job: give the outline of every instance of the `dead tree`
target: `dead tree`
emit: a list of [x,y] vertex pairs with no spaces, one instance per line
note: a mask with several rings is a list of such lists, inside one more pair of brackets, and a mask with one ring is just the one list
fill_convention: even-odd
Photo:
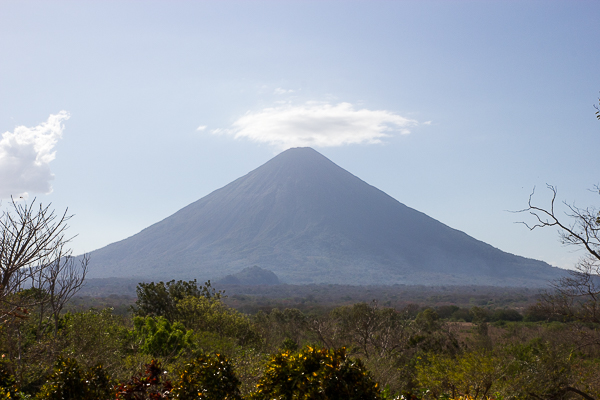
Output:
[[[552,197],[549,207],[545,208],[534,205],[532,200],[534,192],[529,196],[528,207],[520,212],[529,212],[534,218],[534,224],[522,223],[532,230],[539,228],[552,227],[558,228],[561,243],[584,249],[586,253],[569,274],[552,283],[552,291],[543,293],[538,307],[547,314],[561,317],[567,319],[594,322],[600,322],[600,210],[594,207],[580,208],[565,202],[568,211],[562,216],[558,215],[555,207],[556,203],[557,191],[554,186],[546,185],[552,193]],[[600,193],[600,187],[594,189]]]
[[64,306],[71,298],[83,286],[87,270],[89,256],[85,255],[77,261],[70,253],[63,256],[62,251],[56,256],[55,260],[41,269],[40,279],[41,287],[47,294],[47,299],[54,325],[54,335],[56,336],[59,323],[59,316]]
[[[81,286],[87,270],[87,256],[78,268],[74,267],[71,251],[66,246],[74,238],[66,236],[67,223],[71,216],[66,212],[57,215],[50,205],[44,206],[36,204],[35,198],[30,204],[11,199],[8,209],[0,214],[0,322],[11,319],[17,313],[27,313],[25,307],[49,299],[53,311],[65,297],[70,298]],[[26,299],[18,295],[25,288],[35,288],[47,294],[33,299]]]

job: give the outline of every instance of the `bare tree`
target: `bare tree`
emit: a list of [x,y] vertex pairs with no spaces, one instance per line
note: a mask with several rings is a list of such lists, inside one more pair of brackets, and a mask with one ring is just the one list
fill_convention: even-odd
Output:
[[71,217],[67,212],[56,214],[49,206],[37,205],[35,199],[29,204],[11,199],[9,209],[0,213],[0,321],[5,321],[9,317],[28,312],[23,308],[29,306],[28,300],[15,295],[25,287],[36,288],[47,294],[30,301],[39,302],[48,301],[53,313],[59,313],[65,303],[81,286],[87,270],[88,257],[84,256],[79,266],[75,265],[70,250],[66,247],[73,237],[66,236],[67,222]]
[[[563,216],[557,215],[556,206],[557,189],[553,186],[547,185],[548,189],[553,193],[549,208],[544,208],[533,204],[533,196],[535,191],[531,193],[527,208],[519,212],[529,212],[534,218],[534,223],[530,224],[523,222],[531,231],[538,228],[553,227],[558,228],[560,240],[563,244],[585,249],[586,253],[569,274],[552,283],[553,291],[542,293],[542,300],[538,306],[543,311],[549,314],[569,319],[574,319],[593,322],[600,322],[600,210],[594,207],[580,208],[574,205],[563,202],[568,211]],[[600,187],[595,187],[595,191],[600,192]],[[562,219],[566,218],[567,222]]]
[[69,254],[65,255],[57,254],[55,260],[41,270],[41,282],[47,294],[48,303],[54,324],[54,335],[56,336],[59,323],[59,316],[64,306],[71,298],[82,287],[87,271],[89,256],[85,255],[76,263],[76,259]]

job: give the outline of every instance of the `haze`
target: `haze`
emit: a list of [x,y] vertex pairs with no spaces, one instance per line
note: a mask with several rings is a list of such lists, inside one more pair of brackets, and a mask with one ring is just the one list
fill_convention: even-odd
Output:
[[255,168],[288,147],[311,146],[344,168],[408,206],[505,251],[570,268],[580,255],[560,246],[553,230],[531,232],[517,223],[527,217],[505,211],[523,209],[534,186],[539,204],[547,204],[546,182],[558,186],[560,199],[585,207],[599,200],[589,189],[598,183],[596,161],[600,126],[594,115],[600,89],[600,44],[597,33],[600,5],[597,1],[522,1],[274,2],[0,1],[0,195],[5,206],[10,195],[36,199],[76,214],[70,223],[75,253],[91,251],[134,234]]

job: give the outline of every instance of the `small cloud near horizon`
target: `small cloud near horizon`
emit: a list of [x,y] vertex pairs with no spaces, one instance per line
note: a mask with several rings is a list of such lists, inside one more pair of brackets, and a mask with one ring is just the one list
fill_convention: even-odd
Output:
[[382,143],[382,139],[391,136],[394,132],[403,135],[410,133],[409,128],[418,125],[417,121],[403,117],[390,111],[384,110],[355,109],[352,104],[348,103],[331,104],[322,102],[308,102],[302,105],[295,106],[290,104],[267,108],[257,112],[248,112],[233,123],[231,129],[214,129],[209,133],[229,135],[237,139],[248,139],[252,141],[270,144],[283,150],[292,147],[332,147],[350,144],[373,144]]
[[61,111],[57,114],[50,115],[47,121],[34,127],[17,126],[13,132],[4,132],[0,139],[0,198],[19,197],[27,198],[28,192],[41,193],[49,193],[53,191],[50,181],[55,178],[48,164],[55,159],[56,153],[53,148],[61,137],[64,128],[63,121],[68,120],[70,116],[66,111]]

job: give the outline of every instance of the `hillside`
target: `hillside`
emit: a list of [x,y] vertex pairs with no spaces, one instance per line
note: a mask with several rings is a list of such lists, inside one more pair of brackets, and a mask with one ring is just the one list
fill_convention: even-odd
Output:
[[405,205],[341,168],[311,148],[296,148],[285,151],[258,168],[131,237],[91,253],[90,277],[142,277],[146,279],[214,279],[237,273],[243,269],[255,265],[274,272],[283,283],[391,284],[435,284],[515,286],[542,286],[564,272],[543,262],[509,254],[473,238]]

